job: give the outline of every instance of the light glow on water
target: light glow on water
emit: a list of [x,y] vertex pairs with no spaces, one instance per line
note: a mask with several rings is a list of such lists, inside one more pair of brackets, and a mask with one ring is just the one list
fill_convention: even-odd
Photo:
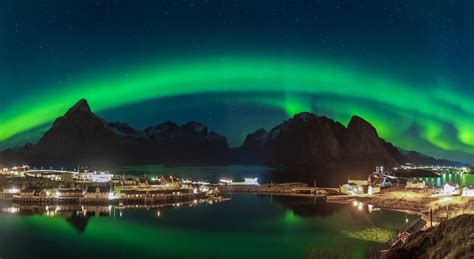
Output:
[[[47,251],[52,257],[71,253],[71,257],[83,258],[96,255],[99,250],[106,257],[121,258],[141,256],[146,257],[167,256],[190,257],[238,257],[305,258],[309,252],[322,248],[337,251],[341,244],[346,244],[353,257],[360,257],[368,247],[386,242],[388,234],[392,232],[405,221],[405,213],[398,212],[378,211],[372,214],[365,211],[353,211],[351,206],[316,204],[310,199],[306,201],[296,200],[279,200],[275,198],[246,195],[235,195],[230,202],[190,207],[181,206],[179,209],[161,208],[159,218],[156,210],[136,209],[124,209],[121,218],[118,213],[123,211],[111,207],[110,216],[83,218],[71,218],[75,213],[60,211],[53,217],[40,215],[26,216],[13,216],[9,214],[0,214],[0,241],[9,240],[9,246],[5,246],[5,242],[0,243],[0,249],[6,257],[28,257],[30,252]],[[27,246],[32,249],[18,249]]]

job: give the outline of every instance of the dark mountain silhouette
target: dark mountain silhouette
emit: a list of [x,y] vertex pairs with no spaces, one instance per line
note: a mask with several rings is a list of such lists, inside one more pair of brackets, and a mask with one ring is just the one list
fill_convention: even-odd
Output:
[[197,122],[190,122],[181,126],[171,122],[167,122],[147,128],[142,131],[133,128],[124,123],[117,122],[107,123],[92,112],[86,100],[82,99],[71,108],[62,116],[56,119],[52,126],[39,141],[36,145],[28,144],[21,148],[5,150],[0,155],[1,160],[11,164],[26,163],[36,166],[57,166],[72,167],[79,164],[83,165],[106,166],[120,164],[153,163],[221,163],[229,160],[229,147],[225,138],[212,131],[209,132],[206,126]]
[[[367,122],[360,117],[354,116],[349,123],[347,128],[338,122],[323,116],[319,116],[309,113],[300,113],[272,129],[269,133],[261,129],[248,135],[241,148],[241,152],[247,155],[244,159],[251,161],[262,159],[265,163],[290,166],[326,166],[363,163],[372,165],[381,164],[389,166],[396,165],[402,162],[403,158],[399,151],[389,143],[378,137],[376,130]],[[253,153],[258,157],[250,157]]]
[[234,156],[239,162],[260,164],[265,161],[264,152],[264,148],[268,133],[267,134],[266,130],[261,128],[254,132],[247,135],[241,147],[234,150]]
[[400,150],[405,159],[404,161],[407,163],[411,163],[417,165],[430,165],[449,166],[466,167],[470,167],[470,164],[461,162],[448,160],[444,159],[439,159],[419,153],[420,152],[412,151]]
[[132,163],[151,163],[155,162],[168,163],[222,163],[229,160],[229,154],[230,150],[226,138],[208,130],[206,126],[198,122],[189,122],[181,126],[169,121],[153,126],[149,127],[142,131],[134,129],[125,124],[117,123],[113,123],[109,124],[119,138],[126,155],[126,159]]
[[44,135],[35,146],[32,152],[31,161],[36,164],[51,165],[63,164],[67,165],[80,163],[95,164],[106,164],[110,162],[115,162],[119,154],[119,141],[117,137],[104,120],[92,113],[90,107],[85,99],[81,99],[62,116],[56,119],[52,126]]
[[[10,148],[0,152],[0,165],[4,166],[13,165],[19,165],[23,164],[29,160],[27,158],[31,156],[31,152],[32,152],[34,148],[34,144],[28,143],[24,144],[26,145],[20,147],[14,148]],[[4,163],[6,164],[2,164],[2,162]]]
[[225,137],[211,131],[203,124],[195,121],[180,125],[169,121],[140,130],[119,122],[107,123],[92,112],[86,100],[82,99],[71,108],[62,116],[57,119],[36,145],[28,144],[20,148],[6,150],[0,153],[0,162],[7,164],[27,163],[34,166],[60,166],[69,167],[86,164],[96,166],[115,164],[180,163],[204,164],[245,163],[274,165],[297,169],[287,171],[311,177],[319,170],[327,173],[345,175],[352,174],[359,169],[365,174],[376,165],[394,166],[408,160],[393,145],[379,138],[375,128],[362,118],[354,116],[347,127],[329,118],[308,113],[301,113],[275,127],[269,133],[262,129],[248,135],[241,147],[231,150]]

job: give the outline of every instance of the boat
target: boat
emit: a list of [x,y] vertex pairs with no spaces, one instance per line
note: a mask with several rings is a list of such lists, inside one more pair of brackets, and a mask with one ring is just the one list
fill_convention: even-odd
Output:
[[258,178],[244,178],[244,182],[230,182],[230,185],[259,185],[258,180]]

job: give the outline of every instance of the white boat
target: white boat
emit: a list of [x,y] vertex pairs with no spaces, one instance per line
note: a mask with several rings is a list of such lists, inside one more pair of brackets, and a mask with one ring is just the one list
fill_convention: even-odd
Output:
[[230,185],[259,185],[258,180],[258,178],[244,178],[244,182],[230,182]]

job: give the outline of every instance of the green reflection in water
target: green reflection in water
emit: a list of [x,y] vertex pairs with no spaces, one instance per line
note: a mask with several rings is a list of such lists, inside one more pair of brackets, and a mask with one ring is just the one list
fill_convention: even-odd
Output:
[[161,217],[157,216],[156,210],[137,209],[123,210],[123,217],[119,217],[118,209],[109,217],[91,217],[83,230],[76,228],[67,220],[61,216],[51,217],[37,215],[33,216],[16,216],[0,214],[0,250],[6,257],[21,258],[30,257],[38,252],[46,253],[51,257],[83,258],[100,256],[106,258],[166,257],[197,258],[207,257],[228,258],[244,257],[281,258],[304,258],[312,251],[324,248],[336,252],[344,245],[353,257],[363,257],[366,249],[386,240],[385,235],[395,229],[398,224],[404,221],[406,214],[398,212],[381,211],[372,214],[349,207],[342,206],[323,208],[326,204],[314,204],[311,200],[301,205],[299,199],[297,209],[289,208],[293,203],[280,203],[273,198],[248,195],[249,196],[236,196],[229,202],[208,206],[162,210]]
[[458,184],[461,186],[467,186],[474,185],[474,174],[466,174],[450,173],[452,174],[447,173],[443,173],[440,177],[424,177],[416,178],[422,180],[423,180],[434,185],[436,187],[441,187],[445,185],[447,183]]

